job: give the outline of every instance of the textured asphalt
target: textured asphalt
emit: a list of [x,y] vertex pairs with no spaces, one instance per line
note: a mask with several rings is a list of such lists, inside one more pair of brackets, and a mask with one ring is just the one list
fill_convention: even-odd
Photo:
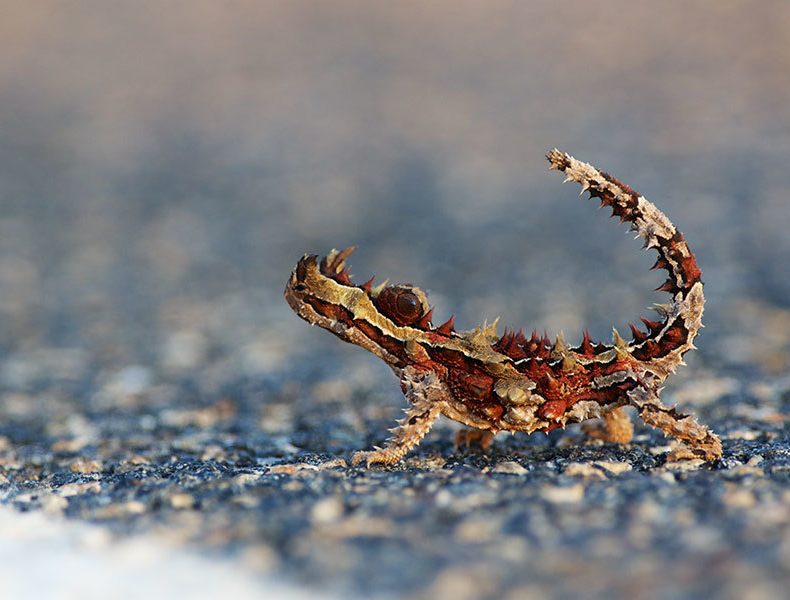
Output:
[[[130,556],[149,555],[145,581],[161,579],[160,596],[178,588],[180,573],[201,570],[206,584],[182,588],[199,596],[230,589],[240,597],[316,594],[372,598],[780,598],[790,582],[790,246],[786,175],[790,151],[790,10],[785,3],[670,3],[658,10],[615,1],[591,11],[584,2],[400,5],[266,3],[229,9],[198,1],[180,10],[159,5],[7,7],[0,29],[0,500],[0,569],[25,595],[38,567],[58,574],[51,597],[102,593],[84,585],[87,569],[118,570],[118,581],[129,579]],[[403,405],[397,383],[379,360],[299,321],[281,298],[285,281],[299,256],[357,244],[351,273],[416,283],[428,291],[439,319],[454,314],[461,329],[500,315],[502,325],[559,332],[575,343],[585,327],[604,339],[661,300],[651,255],[547,167],[543,154],[554,145],[606,170],[645,194],[674,220],[698,255],[708,300],[699,348],[667,386],[665,398],[696,414],[723,437],[724,458],[715,465],[667,462],[668,440],[642,426],[629,446],[591,444],[574,428],[545,435],[499,436],[487,452],[453,448],[455,424],[442,421],[404,462],[387,469],[349,467],[352,452],[381,443]],[[88,531],[84,559],[70,561],[73,531]],[[52,535],[36,545],[35,530]]]

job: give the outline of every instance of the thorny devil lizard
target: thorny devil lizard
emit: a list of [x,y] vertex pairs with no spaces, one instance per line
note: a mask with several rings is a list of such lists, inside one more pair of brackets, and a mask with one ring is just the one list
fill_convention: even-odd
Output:
[[399,421],[385,447],[353,454],[352,462],[394,464],[418,444],[441,414],[475,429],[466,432],[468,441],[477,439],[485,448],[498,431],[547,432],[570,423],[600,418],[597,426],[587,428],[588,435],[605,441],[628,443],[634,431],[624,407],[633,406],[643,421],[681,442],[672,453],[677,458],[699,457],[712,462],[723,455],[720,439],[694,418],[664,404],[659,397],[662,383],[682,362],[701,326],[704,301],[701,273],[684,237],[658,208],[628,186],[591,166],[555,149],[546,154],[552,169],[559,169],[617,215],[642,237],[646,248],[656,248],[659,257],[653,268],[664,268],[670,276],[658,290],[671,293],[671,303],[654,305],[661,321],[643,319],[647,333],[632,325],[633,339],[627,342],[614,330],[612,344],[593,342],[586,330],[580,345],[570,348],[560,335],[552,345],[547,336],[505,330],[501,338],[496,332],[496,323],[465,332],[455,331],[453,319],[435,328],[425,292],[410,284],[372,286],[373,278],[358,286],[352,282],[345,262],[355,247],[330,252],[319,264],[316,254],[302,257],[286,285],[285,299],[301,318],[377,355],[393,369],[409,402],[405,417]]

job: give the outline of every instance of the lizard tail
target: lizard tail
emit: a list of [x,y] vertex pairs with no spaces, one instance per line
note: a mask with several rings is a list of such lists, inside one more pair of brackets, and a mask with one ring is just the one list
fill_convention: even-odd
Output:
[[[564,171],[567,181],[575,181],[605,206],[609,206],[622,222],[628,222],[643,240],[646,248],[655,248],[659,256],[653,268],[664,268],[669,274],[667,281],[656,290],[671,293],[672,301],[668,304],[656,304],[655,309],[661,317],[660,322],[642,318],[648,330],[644,332],[632,325],[633,339],[625,347],[630,354],[644,364],[661,381],[682,364],[682,354],[694,348],[693,341],[700,328],[704,305],[703,284],[697,262],[684,237],[659,209],[624,183],[586,163],[579,161],[567,154],[554,149],[546,154],[552,168]],[[615,341],[623,342],[615,332]]]

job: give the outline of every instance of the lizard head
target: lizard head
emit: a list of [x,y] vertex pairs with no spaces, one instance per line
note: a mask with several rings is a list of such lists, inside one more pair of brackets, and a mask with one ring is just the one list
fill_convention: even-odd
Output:
[[334,250],[321,260],[315,255],[306,255],[298,262],[289,279],[284,292],[286,301],[299,316],[310,323],[328,330],[344,340],[366,348],[394,365],[404,343],[428,335],[450,337],[453,333],[451,325],[434,328],[431,322],[432,313],[425,293],[416,286],[405,284],[373,286],[373,278],[362,284],[354,284],[345,261],[356,248],[352,246],[339,251]]

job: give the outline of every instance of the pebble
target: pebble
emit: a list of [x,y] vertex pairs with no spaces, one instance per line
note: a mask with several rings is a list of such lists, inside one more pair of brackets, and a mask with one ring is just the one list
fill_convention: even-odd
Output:
[[96,518],[101,519],[121,519],[146,513],[147,508],[145,503],[138,501],[128,501],[126,502],[121,502],[99,507],[93,513]]
[[525,475],[530,471],[517,462],[513,461],[500,462],[492,469],[491,473],[514,475]]
[[567,465],[563,473],[566,475],[573,477],[581,477],[601,480],[606,479],[606,475],[603,470],[596,467],[588,463],[584,463],[574,462]]
[[758,466],[763,462],[763,458],[760,454],[753,456],[744,464],[737,465],[728,470],[729,473],[733,475],[763,477],[765,474],[764,469]]
[[268,467],[268,472],[275,474],[294,474],[303,471],[317,471],[319,470],[318,466],[307,463],[294,463],[292,464],[281,464]]
[[458,540],[465,542],[484,542],[492,539],[498,536],[501,530],[500,520],[492,517],[481,517],[471,516],[464,520],[456,527],[455,536]]
[[62,513],[68,505],[68,500],[64,497],[53,494],[48,494],[39,499],[41,506],[44,512],[58,514]]
[[540,490],[541,497],[549,502],[557,504],[572,504],[581,502],[584,497],[585,489],[581,483],[569,486],[545,486]]
[[196,504],[195,498],[191,494],[180,492],[172,494],[169,498],[170,503],[172,507],[178,510],[193,509]]
[[753,491],[739,486],[735,487],[728,485],[725,493],[723,497],[724,503],[732,508],[747,509],[754,507],[756,505],[757,501]]
[[687,459],[689,460],[669,461],[665,463],[664,467],[666,470],[678,472],[686,472],[699,470],[702,466],[706,464],[704,460],[700,459]]
[[321,499],[312,506],[311,513],[311,518],[314,523],[323,524],[332,523],[338,521],[344,512],[344,508],[342,500],[339,497],[333,496]]
[[618,475],[632,470],[632,466],[629,462],[615,461],[594,461],[594,465],[603,469],[609,473],[616,475]]
[[233,483],[240,486],[245,486],[253,483],[257,481],[262,477],[262,473],[241,473],[243,474],[236,475],[233,479]]
[[78,458],[71,462],[69,468],[74,473],[81,473],[85,474],[92,473],[98,473],[102,471],[102,465],[100,461],[83,458]]
[[90,482],[77,482],[65,484],[56,489],[55,492],[61,496],[66,497],[76,496],[88,493],[99,493],[101,490],[101,484],[97,481],[92,481]]

